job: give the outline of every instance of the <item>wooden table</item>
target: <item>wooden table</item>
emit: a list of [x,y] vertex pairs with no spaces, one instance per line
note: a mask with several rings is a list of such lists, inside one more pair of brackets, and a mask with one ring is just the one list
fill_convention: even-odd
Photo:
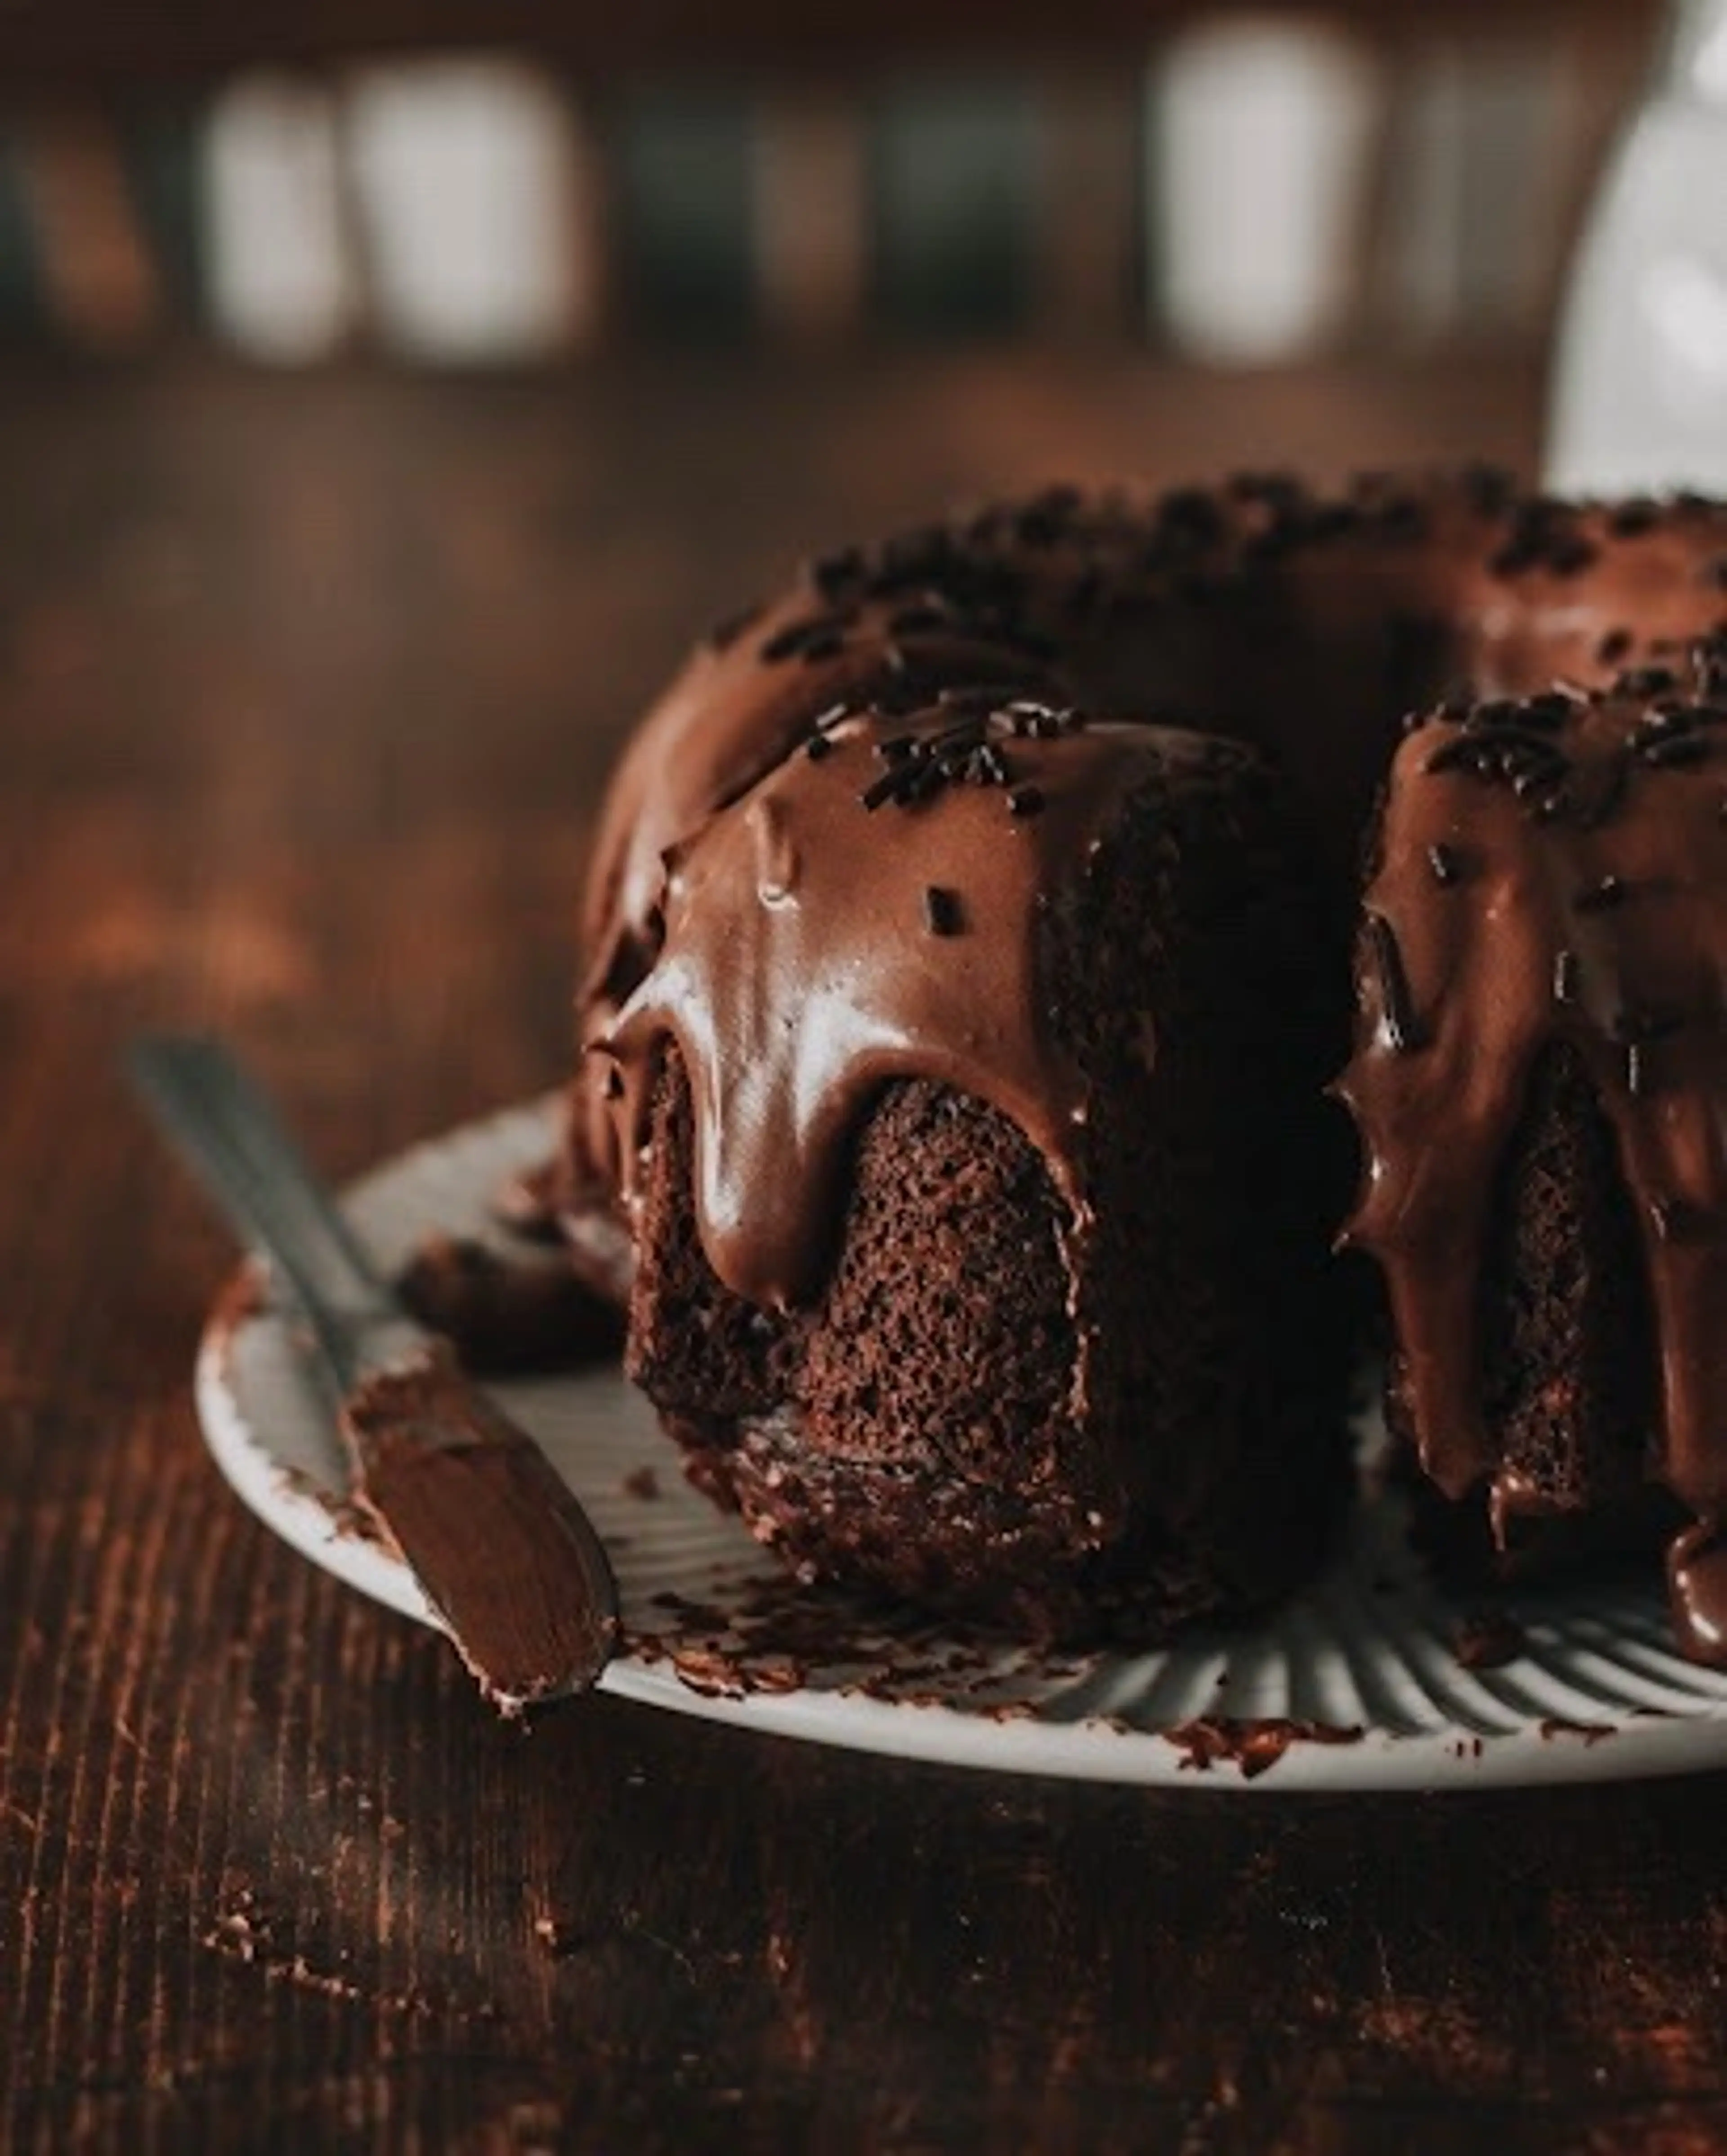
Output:
[[990,1778],[798,1747],[596,1699],[522,1734],[487,1715],[442,1645],[306,1566],[241,1512],[203,1452],[187,1383],[200,1319],[231,1253],[122,1095],[116,1045],[146,1020],[213,1024],[255,1058],[334,1171],[551,1082],[567,1056],[571,904],[601,772],[628,717],[695,629],[810,542],[1055,472],[1187,474],[1282,458],[1321,468],[1479,449],[1530,463],[1539,384],[1526,371],[1340,372],[1208,385],[1126,365],[896,358],[850,373],[751,372],[741,361],[616,367],[555,384],[437,384],[385,377],[7,377],[0,387],[0,2080],[18,2148],[1213,2151],[1708,2149],[1727,2139],[1722,1779],[1521,1795],[1339,1800],[1160,1794]]

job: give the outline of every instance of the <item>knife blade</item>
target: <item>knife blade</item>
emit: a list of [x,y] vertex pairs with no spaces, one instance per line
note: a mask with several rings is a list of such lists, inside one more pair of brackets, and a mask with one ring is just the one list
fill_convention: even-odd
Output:
[[127,1057],[133,1084],[169,1142],[244,1241],[262,1249],[285,1296],[302,1316],[354,1473],[354,1497],[401,1555],[484,1694],[506,1714],[590,1688],[618,1647],[616,1581],[593,1522],[533,1440],[468,1379],[450,1346],[414,1321],[379,1275],[258,1087],[225,1048],[209,1038],[156,1034],[134,1042]]

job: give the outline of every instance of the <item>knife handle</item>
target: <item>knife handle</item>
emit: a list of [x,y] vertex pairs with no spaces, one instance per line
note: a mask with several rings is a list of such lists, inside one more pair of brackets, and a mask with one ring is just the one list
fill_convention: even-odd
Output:
[[162,1035],[141,1039],[129,1050],[130,1070],[138,1087],[219,1209],[244,1240],[262,1245],[306,1316],[343,1391],[372,1361],[389,1359],[424,1340],[359,1247],[349,1226],[325,1193],[262,1092],[218,1042],[199,1037]]
[[357,1471],[353,1498],[404,1560],[486,1697],[509,1712],[592,1686],[618,1645],[617,1589],[605,1553],[580,1503],[532,1440],[470,1383],[451,1348],[410,1320],[375,1272],[260,1093],[218,1043],[167,1036],[139,1042],[131,1062],[139,1087],[226,1216],[266,1250],[310,1321],[337,1394],[337,1413]]

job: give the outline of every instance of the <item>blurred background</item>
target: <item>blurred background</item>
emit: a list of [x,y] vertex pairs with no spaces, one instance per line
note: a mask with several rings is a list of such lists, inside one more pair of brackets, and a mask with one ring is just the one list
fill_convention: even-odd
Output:
[[[707,339],[1115,337],[1164,345],[1222,364],[1269,363],[1345,340],[1416,343],[1539,338],[1551,318],[1562,267],[1610,139],[1643,80],[1658,24],[1641,0],[1247,13],[1080,0],[801,11],[777,0],[494,10],[362,0],[344,9],[251,4],[152,11],[14,3],[0,13],[16,75],[0,167],[0,321],[6,332],[117,355],[199,331],[257,360],[305,364],[360,343],[417,361],[511,362],[583,351],[621,336]],[[502,49],[470,49],[506,25],[517,34]]]
[[[815,548],[1056,479],[1174,483],[1275,465],[1325,480],[1366,467],[1488,458],[1575,486],[1727,485],[1727,0],[1359,0],[1275,10],[1184,0],[881,0],[841,12],[810,0],[0,0],[0,723],[19,860],[64,817],[40,916],[69,934],[65,976],[98,990],[157,984],[166,1008],[275,1014],[289,1058],[333,1033],[439,1075],[425,1121],[538,1082],[565,1057],[571,910],[589,820],[619,738],[693,639]],[[509,916],[412,999],[382,994],[408,937]],[[0,957],[31,971],[49,946],[0,908]],[[305,954],[342,847],[344,928]]]
[[361,352],[418,367],[521,368],[653,346],[825,353],[866,344],[1113,346],[1226,371],[1282,367],[1326,354],[1544,357],[1561,331],[1569,342],[1553,460],[1568,480],[1719,475],[1727,411],[1727,13],[1721,0],[1456,0],[1442,10],[1387,0],[1273,11],[1113,0],[889,0],[847,11],[778,0],[589,0],[583,6],[400,0],[202,0],[167,11],[85,0],[0,3],[0,344],[111,362],[152,360],[201,344],[270,368],[314,367]]

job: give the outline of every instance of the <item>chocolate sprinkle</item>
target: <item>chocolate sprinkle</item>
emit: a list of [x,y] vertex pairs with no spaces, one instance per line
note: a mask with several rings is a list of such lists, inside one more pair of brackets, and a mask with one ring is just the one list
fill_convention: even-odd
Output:
[[889,617],[889,631],[895,635],[909,636],[937,632],[944,627],[949,617],[949,609],[927,600],[897,609]]
[[1463,859],[1457,849],[1442,842],[1437,842],[1428,848],[1427,857],[1435,880],[1442,886],[1451,887],[1461,880],[1464,872]]
[[1475,768],[1478,762],[1478,752],[1475,744],[1466,737],[1443,743],[1426,757],[1423,768],[1428,775],[1436,775],[1462,767]]
[[871,810],[891,800],[907,807],[923,800],[950,783],[1001,788],[1008,793],[1010,812],[1016,816],[1034,814],[1044,806],[1044,794],[1036,785],[1021,783],[1003,743],[1032,732],[1049,739],[1070,731],[1067,714],[1038,706],[1041,716],[1033,718],[1005,710],[993,691],[969,690],[903,715],[910,722],[908,732],[887,737],[875,744],[874,754],[888,767],[858,797]]
[[1412,1052],[1421,1045],[1420,1029],[1404,967],[1401,948],[1390,921],[1380,913],[1368,913],[1365,923],[1367,949],[1375,974],[1386,1035],[1393,1049],[1401,1054]]
[[1608,524],[1609,531],[1616,537],[1632,537],[1653,531],[1660,519],[1659,504],[1648,497],[1637,497],[1622,503],[1611,513]]
[[760,618],[764,609],[759,603],[743,608],[720,622],[709,630],[705,641],[710,651],[718,654],[729,648]]
[[861,580],[866,569],[861,549],[852,545],[817,557],[807,565],[806,574],[823,598],[832,603]]
[[1514,475],[1505,468],[1485,463],[1467,465],[1460,476],[1469,504],[1482,517],[1501,515],[1517,497],[1517,482]]
[[959,933],[963,925],[963,913],[958,894],[950,889],[932,886],[926,888],[924,895],[924,911],[926,925],[930,933],[940,937],[950,937]]
[[1598,551],[1594,543],[1578,532],[1559,536],[1550,544],[1546,557],[1547,566],[1553,573],[1563,577],[1576,574],[1592,565],[1598,557]]
[[1638,742],[1637,751],[1641,762],[1652,767],[1664,767],[1699,763],[1710,754],[1710,743],[1696,732],[1672,732]]
[[1670,668],[1657,665],[1651,665],[1627,670],[1620,675],[1614,684],[1614,692],[1620,696],[1652,698],[1673,691],[1679,686],[1677,676]]
[[776,663],[794,657],[814,659],[835,655],[842,646],[845,622],[839,617],[830,613],[804,618],[785,625],[767,639],[760,647],[759,656],[763,662]]
[[1569,759],[1553,737],[1553,710],[1545,698],[1521,704],[1503,698],[1485,701],[1469,712],[1459,732],[1429,754],[1423,767],[1429,774],[1459,770],[1483,781],[1506,783],[1534,816],[1544,819],[1558,813],[1564,802],[1563,787],[1570,770]]
[[1616,1017],[1613,1029],[1616,1037],[1622,1041],[1645,1045],[1669,1036],[1683,1029],[1683,1019],[1673,1012],[1661,1013],[1632,1006],[1622,1009]]
[[1709,1224],[1708,1215],[1698,1207],[1678,1197],[1658,1196],[1652,1201],[1648,1210],[1658,1240],[1663,1242],[1677,1242],[1692,1240],[1704,1232]]

